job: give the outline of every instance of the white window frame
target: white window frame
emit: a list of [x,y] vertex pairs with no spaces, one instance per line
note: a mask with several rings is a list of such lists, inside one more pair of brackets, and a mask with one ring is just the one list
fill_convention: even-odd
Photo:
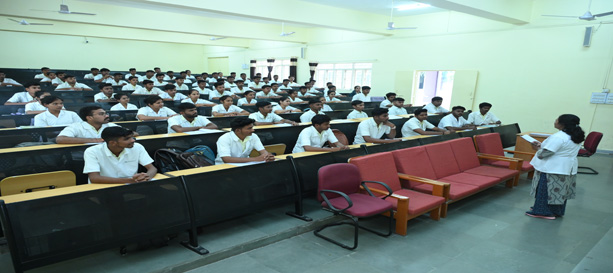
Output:
[[353,90],[353,87],[357,85],[362,86],[370,86],[372,81],[372,69],[373,63],[367,62],[342,62],[340,63],[320,63],[317,67],[315,73],[316,87],[325,87],[327,82],[332,82],[337,88],[337,90]]
[[[271,73],[271,82],[274,75],[279,75],[279,81],[282,81],[284,79],[288,79],[290,75],[290,59],[275,59],[275,62],[273,64],[273,69]],[[268,62],[265,60],[257,60],[255,73],[262,73],[262,78],[267,77],[268,73]]]

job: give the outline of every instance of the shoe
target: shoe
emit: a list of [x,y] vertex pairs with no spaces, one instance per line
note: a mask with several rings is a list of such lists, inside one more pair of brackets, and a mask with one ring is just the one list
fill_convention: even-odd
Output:
[[530,211],[531,212],[526,212],[525,215],[536,218],[546,219],[550,220],[554,220],[557,218],[554,216],[546,216],[534,214]]

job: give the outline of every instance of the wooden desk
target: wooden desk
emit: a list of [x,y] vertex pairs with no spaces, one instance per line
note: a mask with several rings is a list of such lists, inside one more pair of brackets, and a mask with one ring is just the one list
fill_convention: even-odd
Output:
[[51,190],[40,191],[4,196],[0,196],[0,199],[4,200],[6,204],[10,203],[26,201],[30,200],[50,197],[63,195],[82,192],[101,189],[119,186],[124,184],[85,184],[83,185],[78,185],[76,186],[59,188]]
[[356,144],[346,145],[349,147],[353,149],[358,148],[360,148],[361,145],[369,146],[380,145],[376,143],[363,143],[361,144]]
[[[527,141],[522,138],[523,135],[528,135],[533,133],[546,134],[550,134],[552,133],[536,132],[524,132],[522,133],[518,133],[516,137],[516,142],[515,151],[533,153],[537,152],[533,149],[532,150],[532,145]],[[515,153],[513,158],[520,158],[528,162],[532,159],[533,156],[524,154],[521,154]],[[547,137],[534,137],[537,141],[543,142],[546,138]]]
[[405,137],[401,137],[401,139],[406,140],[416,139],[432,137],[433,137],[438,135],[417,135],[415,136]]
[[219,165],[215,165],[197,168],[168,172],[166,174],[174,176],[178,176],[195,174],[208,172],[227,169],[234,168],[238,167],[233,165],[227,164],[221,164]]
[[316,155],[332,152],[330,151],[306,151],[304,152],[289,154],[287,154],[275,156],[275,159],[279,160],[283,160],[287,158],[289,156],[293,156],[291,157],[297,158]]

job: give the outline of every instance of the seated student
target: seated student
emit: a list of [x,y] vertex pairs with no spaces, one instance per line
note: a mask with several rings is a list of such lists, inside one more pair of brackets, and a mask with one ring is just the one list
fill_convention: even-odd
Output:
[[165,101],[179,101],[189,98],[181,93],[178,93],[175,85],[171,84],[167,84],[164,88],[166,92],[159,96]]
[[431,99],[431,102],[422,108],[428,110],[428,113],[439,114],[446,114],[450,112],[446,108],[439,106],[442,104],[443,98],[441,97],[436,96]]
[[[249,85],[248,84],[252,82],[248,79],[247,80],[246,73],[242,73],[239,76],[241,81],[242,80],[245,84]],[[240,79],[235,80],[237,81]]]
[[164,75],[163,80],[166,81],[175,80],[176,78],[173,71],[167,71],[166,75]]
[[78,144],[87,143],[104,142],[101,138],[101,133],[106,127],[119,126],[109,122],[109,114],[99,106],[87,106],[80,109],[79,114],[80,118],[84,121],[71,124],[64,128],[59,134],[56,140],[57,144]]
[[36,127],[57,126],[68,125],[73,123],[82,121],[80,117],[76,113],[71,111],[63,110],[64,105],[62,99],[56,96],[46,96],[40,101],[47,110],[39,114],[34,117],[34,126]]
[[265,86],[262,86],[262,91],[257,92],[256,95],[256,99],[265,98],[280,98],[280,96],[271,91],[271,86],[267,85],[263,85]]
[[[187,73],[186,71],[182,71],[181,73],[180,71],[180,77],[183,78],[183,83],[188,84],[192,84],[192,79],[187,77]],[[177,78],[179,78],[178,76]]]
[[299,103],[301,104],[306,103],[308,102],[301,100],[303,99],[298,98],[298,91],[289,89],[290,90],[287,90],[289,101],[290,99],[290,103],[294,103],[295,104]]
[[107,81],[112,80],[113,75],[110,75],[110,70],[106,68],[102,68],[100,71],[102,76],[99,79],[95,80],[94,81],[94,82],[99,83],[106,83]]
[[322,105],[322,111],[325,112],[330,112],[334,110],[328,105],[327,106],[326,98],[324,97],[319,97],[317,98],[321,101]]
[[132,95],[160,95],[164,94],[164,92],[158,88],[154,87],[154,83],[152,81],[148,80],[144,80],[143,83],[143,88],[138,89],[133,92]]
[[156,73],[156,78],[153,82],[155,87],[161,86],[165,86],[170,83],[163,80],[164,78],[164,74],[160,73],[158,73],[157,75]]
[[134,110],[138,110],[138,109],[134,104],[130,104],[130,98],[127,94],[123,93],[117,93],[113,96],[118,103],[114,105],[110,108],[110,111],[117,111]]
[[386,99],[382,101],[381,102],[379,107],[382,108],[389,108],[393,106],[392,102],[396,97],[396,93],[390,92],[385,95],[385,97]]
[[289,76],[288,79],[290,83],[290,87],[300,87],[301,85],[296,82],[295,76]]
[[337,87],[331,84],[328,86],[328,90],[325,90],[324,93],[325,95],[323,96],[329,97],[328,91],[329,92],[335,92],[334,98],[335,97],[347,97],[344,95],[340,94],[337,92],[336,91]]
[[235,94],[230,91],[226,91],[223,82],[217,82],[215,83],[214,84],[214,90],[211,91],[209,95],[209,100],[213,101],[213,100],[221,98],[223,96],[229,96],[233,98],[238,98]]
[[[274,155],[270,154],[266,151],[259,138],[254,132],[254,120],[247,117],[237,117],[231,121],[231,131],[221,136],[216,143],[217,147],[217,156],[215,162],[216,164],[256,162],[263,161],[270,162],[275,160]],[[249,157],[250,154],[254,149],[261,154],[257,157]]]
[[175,78],[176,83],[174,84],[177,90],[180,91],[185,91],[190,90],[188,85],[183,83],[186,81],[185,80],[183,77],[180,76]]
[[50,69],[47,67],[43,67],[41,68],[41,72],[40,74],[36,74],[34,77],[34,79],[44,79],[48,74]]
[[[108,127],[101,132],[101,138],[106,142],[87,148],[84,153],[84,166],[83,173],[88,175],[89,183],[114,184],[126,184],[143,182],[151,180],[156,174],[158,170],[152,165],[153,161],[143,146],[139,143],[135,143],[134,134],[131,130],[119,126],[115,127]],[[138,173],[138,165],[142,166],[148,171],[145,173]]]
[[[232,88],[231,91],[234,94],[243,94],[248,91],[254,91],[249,88],[244,86],[244,81],[240,79],[235,82],[236,86],[237,87]],[[254,94],[255,96],[255,91]]]
[[162,69],[158,67],[154,67],[154,69],[153,69],[156,75],[159,74],[163,74],[161,70]]
[[128,84],[124,85],[121,90],[124,91],[134,91],[144,88],[138,85],[139,78],[135,76],[130,76],[128,79]]
[[206,88],[207,84],[205,80],[198,80],[197,82],[197,86],[193,87],[192,86],[192,90],[196,90],[202,95],[209,95],[210,93],[210,89]]
[[156,95],[145,97],[144,102],[147,106],[140,108],[137,113],[137,119],[142,121],[153,120],[166,120],[171,117],[178,114],[169,108],[164,106],[163,99]]
[[26,83],[24,87],[25,87],[25,91],[21,92],[14,93],[4,104],[5,105],[24,105],[31,102],[35,102],[36,100],[34,99],[35,95],[35,93],[41,90],[40,84],[36,82],[32,82],[30,83]]
[[180,115],[175,116],[168,119],[168,133],[174,133],[179,132],[179,133],[192,131],[196,131],[200,129],[218,129],[218,127],[213,123],[209,121],[206,117],[198,115],[198,111],[196,105],[189,103],[182,103],[176,108],[178,108]]
[[300,117],[300,119],[301,123],[305,123],[310,122],[312,118],[316,115],[325,115],[325,113],[321,110],[323,106],[321,100],[317,99],[313,99],[309,100],[309,106],[310,110],[303,113]]
[[136,77],[140,83],[141,79],[142,76],[137,74],[135,68],[130,68],[129,71],[129,73],[125,75],[124,79],[129,81],[130,77]]
[[210,106],[214,106],[218,104],[216,104],[207,100],[201,99],[200,98],[200,93],[196,90],[191,90],[187,98],[183,99],[180,103],[191,103],[195,105],[197,106],[195,107]]
[[361,93],[361,87],[358,85],[356,85],[352,91],[349,96],[353,97],[355,95]]
[[[396,125],[395,125],[389,121],[388,109],[382,108],[375,108],[372,112],[372,118],[370,118],[360,122],[358,126],[353,144],[372,143],[391,143],[403,140],[395,138],[396,134]],[[384,135],[388,139],[381,139]]]
[[[45,82],[49,82],[52,83],[53,86],[57,86],[55,79],[57,78],[57,76],[55,72],[49,72],[46,77],[40,80],[41,83]],[[59,84],[63,83],[63,81],[59,80],[60,81]]]
[[316,95],[308,93],[308,88],[306,86],[303,86],[299,87],[299,93],[296,95],[299,97],[307,98],[310,97],[315,97]]
[[274,113],[278,114],[293,113],[297,113],[302,112],[301,110],[290,106],[291,102],[289,97],[284,97],[280,98],[279,104],[274,106],[272,109]]
[[145,75],[140,78],[140,81],[144,83],[145,80],[149,80],[153,83],[155,80],[156,82],[156,75],[154,71],[152,70],[147,70],[145,74]]
[[53,77],[54,72],[50,72],[49,75],[51,82],[52,85],[57,87],[58,86],[65,83],[66,75],[66,73],[64,72],[57,72],[55,77]]
[[245,96],[237,101],[237,106],[251,106],[256,104],[257,102],[257,100],[253,98],[255,98],[255,91],[249,90],[247,90],[243,95]]
[[67,90],[74,91],[93,91],[93,89],[86,85],[77,82],[75,76],[70,75],[66,75],[65,78],[65,82],[62,84],[58,85],[55,91]]
[[290,83],[289,79],[284,79],[280,85],[279,84],[279,89],[282,90],[287,90],[285,91],[292,90],[292,87],[288,84]]
[[327,92],[330,90],[330,86],[333,86],[333,83],[332,82],[328,82],[327,81],[326,86],[323,91],[323,96],[326,97],[328,96]]
[[479,112],[473,112],[469,114],[467,122],[471,124],[479,126],[480,125],[497,124],[501,124],[501,122],[493,113],[489,112],[492,106],[490,103],[484,102],[479,104]]
[[273,80],[272,78],[271,83],[276,83],[280,84],[281,83],[279,79],[279,75],[273,75]]
[[367,118],[368,116],[368,114],[364,112],[363,111],[364,107],[364,102],[363,102],[360,100],[355,100],[351,102],[351,104],[354,109],[347,117],[347,119]]
[[392,105],[389,109],[389,115],[407,115],[408,113],[406,109],[404,107],[404,98],[399,98],[397,97],[393,99]]
[[254,119],[256,125],[270,125],[274,124],[287,123],[293,125],[298,125],[298,123],[290,120],[284,119],[280,116],[272,112],[272,104],[267,101],[261,101],[256,103],[256,107],[258,110],[258,112],[250,114],[248,118]]
[[444,129],[456,131],[459,130],[476,129],[476,126],[469,124],[466,119],[462,116],[465,110],[464,106],[453,106],[451,114],[446,116],[441,119],[438,125],[439,128]]
[[211,75],[211,77],[208,77],[207,80],[210,86],[211,85],[212,85],[218,82],[218,74],[217,72],[213,72]]
[[237,85],[234,81],[234,77],[230,76],[229,75],[226,79],[226,81],[224,83],[224,89],[228,91],[233,91],[231,90],[237,87]]
[[368,86],[364,86],[360,89],[362,89],[361,93],[359,93],[355,95],[352,97],[352,101],[355,100],[360,100],[364,102],[371,102],[371,96],[369,95],[371,88]]
[[41,104],[41,100],[46,96],[50,96],[50,92],[44,91],[37,91],[35,94],[35,99],[36,101],[28,103],[25,106],[25,113],[29,115],[32,114],[38,114],[43,112],[47,110],[48,109]]
[[340,99],[336,98],[336,91],[332,90],[328,90],[327,95],[325,98],[326,102],[330,103],[334,103],[343,102]]
[[[421,108],[414,111],[414,117],[410,118],[402,127],[401,132],[403,137],[407,137],[421,135],[443,135],[450,134],[452,131],[447,130],[438,128],[427,121],[428,114],[426,109]],[[433,131],[427,131],[428,129]]]
[[272,83],[271,86],[271,92],[275,94],[282,95],[284,95],[288,93],[285,90],[279,89],[279,84],[277,83]]
[[121,73],[115,73],[113,76],[113,78],[109,78],[106,82],[112,84],[112,86],[123,86],[128,84],[127,82],[123,80],[123,74]]
[[225,95],[219,99],[219,100],[221,104],[217,105],[212,108],[212,116],[216,117],[227,116],[249,115],[249,112],[246,111],[237,106],[233,105],[233,101],[232,97]]
[[196,80],[196,78],[194,74],[193,76],[191,70],[187,69],[189,70],[185,70],[186,75],[185,76],[186,80],[188,79],[192,81],[192,82]]
[[97,80],[101,78],[102,76],[103,75],[99,74],[99,69],[97,68],[92,68],[90,69],[91,73],[85,74],[83,78],[85,79],[92,80]]
[[22,86],[21,84],[14,80],[10,78],[6,78],[6,75],[4,71],[0,71],[0,86]]
[[271,81],[270,83],[270,78],[266,77],[263,77],[262,80],[263,84],[266,85],[272,85]]
[[108,83],[103,83],[99,85],[99,88],[101,92],[96,94],[94,97],[94,101],[99,103],[106,102],[115,102],[114,95],[112,84]]
[[321,92],[318,91],[314,86],[314,81],[308,81],[310,82],[305,82],[305,87],[307,88],[307,92],[315,96],[319,96]]
[[[330,117],[323,115],[315,115],[311,121],[313,125],[303,129],[299,135],[292,153],[296,153],[308,151],[336,151],[350,149],[339,142],[330,128]],[[324,148],[323,146],[326,142],[330,143],[331,148]]]
[[248,84],[248,86],[251,90],[258,91],[262,91],[263,87],[265,84],[261,82],[260,83],[261,78],[257,76],[252,79],[253,80],[252,82]]

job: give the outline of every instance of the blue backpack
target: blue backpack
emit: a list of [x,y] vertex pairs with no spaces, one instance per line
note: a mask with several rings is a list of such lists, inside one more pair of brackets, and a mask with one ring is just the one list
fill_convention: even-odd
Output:
[[183,152],[188,153],[193,153],[193,154],[201,157],[207,161],[212,165],[216,164],[215,163],[215,155],[212,149],[209,147],[205,145],[197,145]]

